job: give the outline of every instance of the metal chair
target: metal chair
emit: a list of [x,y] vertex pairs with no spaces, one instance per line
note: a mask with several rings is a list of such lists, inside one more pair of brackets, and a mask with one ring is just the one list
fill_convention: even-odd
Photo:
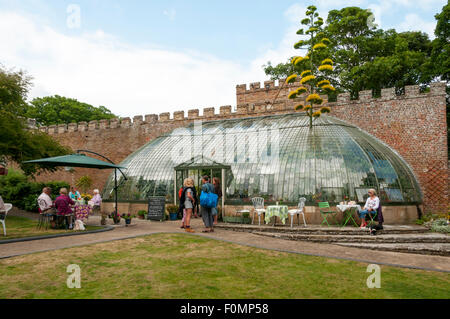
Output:
[[303,197],[299,199],[298,208],[296,209],[289,210],[288,212],[291,218],[291,229],[293,226],[293,221],[294,215],[299,215],[298,218],[298,225],[300,225],[300,215],[304,216],[303,217],[304,224],[305,228],[307,226],[306,224],[304,212],[304,208],[306,200],[306,198],[303,198]]
[[329,226],[331,225],[328,223],[327,216],[331,216],[332,219],[333,217],[334,222],[337,223],[336,221],[336,217],[335,217],[337,212],[330,209],[330,206],[328,202],[319,202],[318,204],[320,213],[323,219],[321,225],[325,223]]
[[4,213],[2,212],[0,212],[0,222],[2,223],[3,227],[4,236],[6,236],[6,231],[5,220],[8,213],[8,211],[12,209],[13,205],[9,203],[5,203],[5,208]]
[[260,197],[255,197],[251,199],[254,207],[253,210],[252,220],[252,224],[254,223],[254,219],[255,211],[258,215],[259,226],[261,225],[260,222],[260,218],[261,214],[265,214],[266,211],[264,207],[264,198]]

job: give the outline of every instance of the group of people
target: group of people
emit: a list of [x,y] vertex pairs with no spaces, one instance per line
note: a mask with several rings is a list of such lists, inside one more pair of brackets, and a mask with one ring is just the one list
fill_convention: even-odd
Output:
[[[50,187],[44,187],[40,195],[37,200],[39,208],[40,214],[49,214],[55,217],[51,226],[62,225],[65,220],[69,229],[73,229],[74,225],[73,213],[73,209],[76,204],[76,202],[82,200],[80,193],[72,187],[69,193],[66,187],[59,190],[59,194],[54,201],[52,201],[51,194],[52,191]],[[102,200],[98,189],[95,189],[91,204],[93,205],[93,213],[100,212],[100,206]]]
[[[181,229],[184,228],[186,232],[196,232],[191,228],[190,223],[192,215],[197,216],[199,205],[199,200],[200,196],[198,196],[197,191],[194,185],[194,180],[191,178],[186,178],[183,183],[183,187],[179,191],[180,204],[179,207],[179,212],[183,214]],[[201,206],[200,213],[204,223],[205,227],[204,233],[214,232],[214,225],[217,224],[218,214],[218,207],[207,207]],[[212,193],[216,194],[220,198],[222,197],[222,193],[220,183],[220,179],[215,177],[213,178],[213,182],[211,185],[209,176],[206,175],[202,177],[201,192]]]

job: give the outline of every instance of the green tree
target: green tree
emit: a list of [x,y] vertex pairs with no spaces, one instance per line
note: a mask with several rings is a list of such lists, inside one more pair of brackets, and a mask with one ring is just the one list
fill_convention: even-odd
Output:
[[26,95],[31,84],[31,80],[23,71],[17,72],[11,71],[0,67],[0,159],[3,161],[9,160],[18,163],[20,167],[27,175],[31,175],[35,173],[41,168],[45,170],[54,170],[50,167],[39,167],[35,165],[21,163],[25,161],[40,158],[62,155],[66,154],[71,151],[67,148],[62,146],[46,134],[35,130],[29,130],[23,117],[26,107]]
[[89,104],[77,101],[76,99],[63,97],[56,95],[33,99],[27,109],[26,114],[27,117],[36,119],[38,125],[42,125],[46,126],[56,124],[66,124],[74,122],[80,122],[84,121],[88,122],[93,120],[110,119],[116,117],[110,110],[103,106],[95,107]]
[[301,86],[295,90],[290,92],[288,96],[289,99],[295,99],[307,92],[306,103],[300,103],[295,106],[295,110],[301,110],[305,111],[310,120],[310,127],[312,129],[313,119],[319,117],[323,113],[328,113],[331,111],[329,107],[322,105],[323,100],[318,93],[327,94],[336,90],[331,84],[328,74],[333,70],[333,61],[328,58],[328,53],[327,46],[331,41],[326,38],[322,28],[323,20],[318,14],[316,6],[308,6],[306,14],[307,17],[300,22],[308,28],[306,31],[299,29],[296,34],[308,36],[294,44],[294,48],[306,50],[307,54],[304,56],[293,57],[291,61],[294,73],[286,79],[286,83],[292,83],[299,77]]

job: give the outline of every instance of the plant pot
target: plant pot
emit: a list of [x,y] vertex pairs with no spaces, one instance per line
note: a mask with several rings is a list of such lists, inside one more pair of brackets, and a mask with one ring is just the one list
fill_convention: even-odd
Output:
[[178,218],[178,213],[172,213],[168,214],[170,215],[170,220],[177,220]]
[[125,219],[125,225],[127,226],[131,224],[131,219]]
[[141,219],[145,219],[145,215],[139,215],[138,218]]
[[114,223],[115,224],[119,224],[120,223],[120,219],[113,219]]

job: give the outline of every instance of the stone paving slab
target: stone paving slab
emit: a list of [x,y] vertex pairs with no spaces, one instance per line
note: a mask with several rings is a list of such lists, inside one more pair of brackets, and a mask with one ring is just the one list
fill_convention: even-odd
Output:
[[378,250],[381,249],[387,251],[391,251],[420,254],[433,255],[450,256],[450,243],[417,243],[413,244],[403,243],[383,243],[379,244],[365,243],[364,244],[358,243],[344,243],[340,242],[335,244],[342,246],[359,248],[372,249]]
[[367,235],[344,235],[338,234],[326,235],[289,233],[257,232],[255,231],[252,233],[263,236],[302,241],[325,242],[331,243],[332,242],[349,242],[362,243],[360,242],[369,243],[373,242],[386,243],[446,243],[450,244],[450,236],[445,234],[433,233],[423,234],[419,233],[407,234],[385,234],[373,236]]
[[[321,243],[303,242],[258,236],[253,233],[232,231],[216,228],[214,233],[201,233],[203,226],[201,219],[192,219],[192,226],[196,231],[194,235],[252,247],[317,256],[335,258],[358,261],[366,263],[373,263],[411,268],[450,272],[450,257],[438,256],[432,256],[384,251],[379,251]],[[170,221],[162,222],[133,219],[132,223],[137,225],[132,227],[117,227],[111,231],[100,233],[23,242],[0,245],[0,258],[5,258],[39,252],[87,245],[160,233],[180,233],[189,234],[179,227],[180,221]],[[88,223],[92,225],[99,225],[100,216],[91,216]],[[112,224],[110,219],[107,224]]]

